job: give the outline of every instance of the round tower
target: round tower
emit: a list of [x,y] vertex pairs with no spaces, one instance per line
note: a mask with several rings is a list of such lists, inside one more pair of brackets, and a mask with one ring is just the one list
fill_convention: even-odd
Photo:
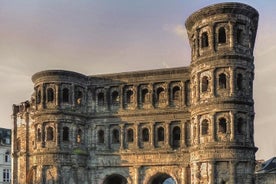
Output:
[[[31,118],[33,123],[29,125],[31,130],[29,141],[33,143],[28,150],[32,153],[29,158],[28,170],[28,175],[35,175],[37,180],[42,183],[49,182],[62,182],[61,173],[72,172],[77,172],[77,169],[85,174],[87,166],[88,152],[87,141],[86,137],[87,133],[86,114],[87,108],[86,104],[87,92],[87,76],[74,72],[58,70],[48,70],[33,74],[32,79],[34,84],[33,107],[34,111]],[[70,182],[74,183],[77,181],[72,181]]]
[[229,183],[233,184],[242,183],[251,183],[253,179],[255,157],[255,153],[257,149],[254,144],[253,134],[254,108],[253,94],[254,64],[253,52],[258,22],[258,12],[253,8],[247,5],[240,3],[222,3],[206,7],[194,13],[187,19],[186,24],[191,50],[191,93],[192,91],[191,115],[193,146],[191,149],[191,162],[192,180],[195,183]]

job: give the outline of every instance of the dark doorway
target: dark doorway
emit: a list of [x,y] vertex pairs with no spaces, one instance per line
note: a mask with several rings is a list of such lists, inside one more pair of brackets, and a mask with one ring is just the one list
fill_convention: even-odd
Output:
[[103,184],[127,184],[127,182],[126,178],[122,176],[117,174],[113,174],[113,175],[108,176],[105,180]]
[[176,184],[176,183],[173,178],[169,175],[164,173],[159,173],[161,174],[158,174],[151,179],[149,183],[150,184]]

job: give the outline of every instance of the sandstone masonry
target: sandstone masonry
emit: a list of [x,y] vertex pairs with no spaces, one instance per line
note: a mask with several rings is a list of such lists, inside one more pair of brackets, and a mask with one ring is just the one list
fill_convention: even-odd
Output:
[[253,8],[247,5],[239,3],[221,3],[204,8],[192,14],[186,21],[186,26],[191,48],[191,65],[186,67],[112,74],[87,76],[70,71],[52,70],[39,72],[33,75],[34,92],[30,100],[13,106],[13,184],[51,184],[55,183],[66,184],[160,184],[169,178],[178,184],[250,184],[254,181],[255,153],[257,149],[254,144],[253,134],[254,130],[254,104],[252,92],[254,75],[253,51],[258,21],[258,12]]

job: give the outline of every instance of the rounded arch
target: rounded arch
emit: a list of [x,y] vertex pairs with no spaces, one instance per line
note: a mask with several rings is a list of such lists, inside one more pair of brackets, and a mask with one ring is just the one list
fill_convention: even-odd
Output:
[[148,182],[145,183],[149,184],[177,184],[176,180],[170,175],[166,173],[157,173],[151,177],[150,178]]
[[103,184],[126,184],[128,183],[126,178],[124,176],[117,174],[113,174],[108,176],[107,176],[104,181]]

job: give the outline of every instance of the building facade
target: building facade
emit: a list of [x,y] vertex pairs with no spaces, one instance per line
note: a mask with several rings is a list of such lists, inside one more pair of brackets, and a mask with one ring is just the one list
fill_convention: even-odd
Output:
[[257,149],[254,144],[254,103],[253,98],[254,60],[253,53],[258,21],[258,12],[253,8],[247,5],[239,3],[221,3],[204,8],[192,14],[186,21],[186,26],[191,48],[191,66],[185,67],[102,75],[87,76],[70,71],[52,70],[39,72],[33,75],[34,92],[30,100],[13,106],[13,120],[14,124],[13,139],[13,180],[14,184],[28,183],[33,184],[42,183],[81,184],[85,183],[102,184],[157,184],[162,183],[169,179],[178,184],[216,183],[221,184],[250,184],[254,181],[255,153]]
[[0,128],[0,184],[6,184],[11,183],[12,176],[11,175],[11,129]]

